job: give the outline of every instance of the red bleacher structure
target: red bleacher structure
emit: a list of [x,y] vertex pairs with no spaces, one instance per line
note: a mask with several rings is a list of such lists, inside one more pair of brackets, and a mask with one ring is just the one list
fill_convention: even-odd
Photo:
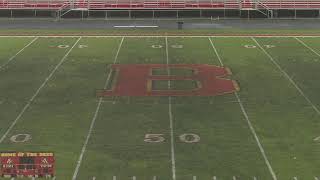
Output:
[[0,9],[28,9],[51,10],[72,9],[95,10],[122,9],[133,9],[131,10],[140,9],[271,9],[304,9],[308,10],[313,9],[320,9],[320,0],[0,0]]

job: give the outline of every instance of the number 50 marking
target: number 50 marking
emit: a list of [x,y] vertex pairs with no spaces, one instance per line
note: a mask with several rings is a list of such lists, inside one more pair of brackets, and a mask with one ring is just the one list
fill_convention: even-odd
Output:
[[[187,133],[185,134],[181,134],[179,137],[180,141],[186,143],[196,143],[200,141],[200,136],[196,134],[191,133]],[[165,141],[164,134],[146,134],[145,137],[144,142],[153,143],[158,143],[163,142]]]

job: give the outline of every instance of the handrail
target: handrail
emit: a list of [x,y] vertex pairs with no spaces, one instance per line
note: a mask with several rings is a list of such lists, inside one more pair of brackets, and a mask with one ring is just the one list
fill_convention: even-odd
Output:
[[84,8],[91,9],[121,9],[125,8],[130,9],[225,9],[239,9],[242,7],[262,7],[268,9],[320,9],[320,0],[312,0],[314,1],[306,0],[260,0],[257,5],[254,4],[254,0],[245,0],[241,1],[235,0],[206,0],[208,1],[194,0],[190,1],[186,0],[127,0],[127,2],[122,0],[109,1],[107,0],[39,0],[0,0],[0,9],[48,9],[52,10],[53,9],[59,10],[68,9]]

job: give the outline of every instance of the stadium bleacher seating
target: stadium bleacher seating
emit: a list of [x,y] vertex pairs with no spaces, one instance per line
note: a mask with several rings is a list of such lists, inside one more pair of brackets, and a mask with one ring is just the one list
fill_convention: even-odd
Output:
[[244,0],[240,1],[236,0],[76,0],[72,1],[68,0],[0,0],[0,9],[42,9],[51,10],[68,9],[72,8],[73,9],[252,9],[262,8],[275,9],[320,9],[320,0],[258,0],[260,1]]

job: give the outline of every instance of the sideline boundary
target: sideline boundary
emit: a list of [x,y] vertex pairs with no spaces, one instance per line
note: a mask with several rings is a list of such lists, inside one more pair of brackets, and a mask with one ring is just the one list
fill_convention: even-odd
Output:
[[189,34],[191,35],[184,34],[178,35],[180,34],[175,34],[169,35],[171,34],[161,35],[147,35],[149,34],[143,35],[132,35],[128,34],[118,35],[100,35],[96,34],[90,35],[91,34],[85,35],[80,35],[82,34],[77,35],[59,34],[54,35],[55,34],[51,35],[0,35],[0,38],[7,37],[12,37],[21,38],[25,37],[52,38],[66,38],[68,37],[73,38],[82,37],[87,38],[85,37],[100,38],[109,38],[113,37],[117,38],[128,37],[133,37],[137,38],[139,37],[143,38],[148,37],[191,37],[189,38],[196,37],[205,37],[230,38],[239,38],[244,37],[242,38],[255,37],[273,37],[273,38],[277,37],[281,38],[288,37],[294,38],[296,37],[300,37],[305,38],[303,37],[315,38],[319,38],[320,36],[320,35],[316,34],[317,35],[305,35],[285,34],[281,34],[277,35],[277,34],[273,35],[267,34],[263,34],[259,35],[259,34],[255,35],[249,34],[239,35],[229,34],[231,35],[223,34],[217,34],[199,35]]

